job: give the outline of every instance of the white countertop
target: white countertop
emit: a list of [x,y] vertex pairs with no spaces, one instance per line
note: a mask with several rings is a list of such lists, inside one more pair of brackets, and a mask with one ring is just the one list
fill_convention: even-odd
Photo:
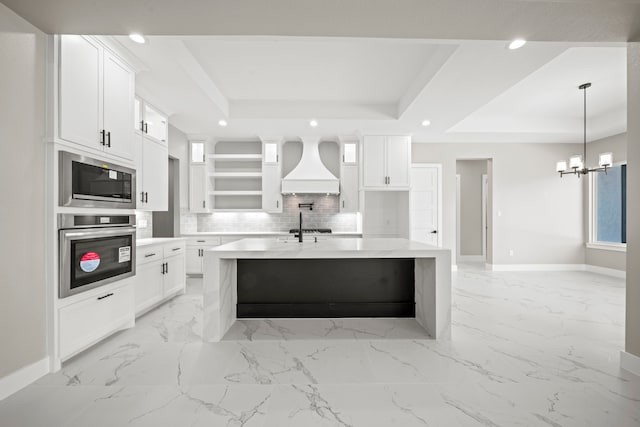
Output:
[[140,247],[159,244],[169,243],[177,241],[186,241],[186,239],[182,237],[176,237],[172,238],[152,238],[136,239],[136,247]]
[[[201,232],[181,233],[181,235],[185,237],[194,236],[281,236],[294,235],[286,231],[280,231],[276,232],[268,231],[263,232]],[[362,233],[356,232],[334,232],[330,233],[305,233],[305,235],[309,235],[336,236],[362,236]]]
[[204,252],[219,258],[353,258],[434,258],[441,255],[450,254],[450,250],[404,239],[396,238],[349,238],[320,240],[316,243],[311,238],[301,243],[294,241],[285,241],[273,238],[248,238],[209,249]]

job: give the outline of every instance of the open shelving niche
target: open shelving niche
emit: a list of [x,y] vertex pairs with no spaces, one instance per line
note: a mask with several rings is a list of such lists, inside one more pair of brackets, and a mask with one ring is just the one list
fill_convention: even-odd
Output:
[[209,201],[214,211],[262,211],[262,142],[258,140],[221,140],[213,143],[212,153],[207,154],[207,184]]

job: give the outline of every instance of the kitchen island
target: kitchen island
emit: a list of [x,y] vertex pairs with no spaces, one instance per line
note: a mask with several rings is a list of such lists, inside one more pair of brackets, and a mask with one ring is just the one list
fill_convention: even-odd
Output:
[[[204,327],[203,336],[205,341],[219,341],[239,317],[414,317],[432,338],[448,338],[451,320],[451,251],[404,239],[388,238],[372,239],[358,238],[329,239],[316,242],[311,238],[301,242],[268,238],[250,238],[205,250],[203,283],[204,303]],[[324,271],[327,279],[326,286],[322,281]]]

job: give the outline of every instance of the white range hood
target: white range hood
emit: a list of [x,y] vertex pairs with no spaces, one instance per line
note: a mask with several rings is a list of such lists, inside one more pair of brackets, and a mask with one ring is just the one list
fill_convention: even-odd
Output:
[[282,181],[282,194],[289,194],[297,193],[301,194],[339,194],[339,179],[334,176],[325,166],[320,159],[319,151],[320,137],[302,137],[303,149],[301,160],[298,164]]

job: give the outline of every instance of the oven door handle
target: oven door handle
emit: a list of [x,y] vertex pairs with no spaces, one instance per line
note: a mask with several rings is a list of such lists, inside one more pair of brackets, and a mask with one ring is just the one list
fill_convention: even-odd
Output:
[[136,229],[135,227],[114,227],[112,228],[84,229],[81,231],[76,231],[62,230],[62,235],[66,238],[70,238],[81,239],[111,236],[121,235],[135,233]]

